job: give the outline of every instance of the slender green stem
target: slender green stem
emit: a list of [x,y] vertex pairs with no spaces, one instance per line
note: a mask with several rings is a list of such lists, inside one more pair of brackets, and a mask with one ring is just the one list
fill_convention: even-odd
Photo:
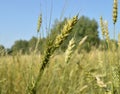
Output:
[[114,35],[114,42],[115,40],[115,33],[116,35],[115,31],[116,32],[115,28],[116,24],[114,24],[114,31],[113,29]]
[[41,37],[41,33],[39,37],[39,33],[37,33],[37,37],[38,35],[37,40],[34,52],[36,55],[37,50],[38,52],[38,48],[40,41]]

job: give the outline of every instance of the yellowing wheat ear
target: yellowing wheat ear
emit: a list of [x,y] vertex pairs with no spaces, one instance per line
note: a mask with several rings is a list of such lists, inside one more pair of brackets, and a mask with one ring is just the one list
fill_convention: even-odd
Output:
[[108,42],[109,40],[109,34],[108,27],[108,23],[105,19],[104,21],[101,15],[100,20],[100,25],[102,33],[103,38]]
[[83,37],[81,41],[80,41],[78,46],[80,46],[86,41],[87,37],[86,35],[85,37]]
[[70,33],[73,28],[73,26],[77,23],[78,19],[78,14],[76,17],[75,15],[72,19],[68,20],[61,31],[61,34],[56,37],[54,45],[56,48],[59,47],[66,37],[69,36]]
[[103,39],[105,34],[105,33],[103,20],[102,15],[100,18],[100,25],[102,33]]
[[49,63],[49,60],[51,56],[58,47],[60,47],[60,46],[69,35],[71,32],[71,31],[76,23],[77,23],[78,19],[78,16],[76,16],[71,19],[67,20],[66,24],[64,25],[62,31],[61,29],[61,34],[58,35],[55,40],[49,43],[50,45],[49,44],[46,50],[43,58],[41,64],[42,62],[39,72],[39,74],[36,81],[34,86],[31,90],[32,94],[36,94],[36,90],[39,84],[39,80],[40,81],[45,68]]
[[109,33],[108,26],[108,22],[106,21],[104,21],[105,34],[105,38],[108,43],[109,40]]
[[73,50],[75,46],[75,39],[73,37],[69,42],[68,47],[65,54],[65,62],[68,63],[70,59],[73,52]]
[[78,19],[78,16],[75,16],[71,19],[67,20],[66,24],[64,25],[62,31],[61,29],[61,34],[58,35],[53,43],[53,44],[50,45],[47,49],[45,53],[45,55],[42,61],[42,65],[41,69],[43,69],[44,71],[44,69],[48,63],[49,61],[49,59],[50,57],[57,48],[60,47],[60,46],[69,35],[71,32],[71,31],[76,23],[77,23]]

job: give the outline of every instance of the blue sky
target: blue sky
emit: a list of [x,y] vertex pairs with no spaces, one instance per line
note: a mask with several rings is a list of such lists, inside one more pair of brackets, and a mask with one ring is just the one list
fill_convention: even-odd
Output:
[[[53,23],[56,18],[59,19],[61,18],[61,14],[62,15],[62,19],[65,17],[71,17],[79,13],[79,16],[85,15],[91,19],[95,19],[99,24],[99,19],[101,15],[102,15],[105,20],[108,20],[110,36],[112,37],[113,33],[112,31],[113,29],[112,18],[112,14],[113,0],[1,0],[0,3],[0,44],[4,45],[5,47],[9,48],[13,45],[15,41],[21,39],[25,40],[29,40],[32,36],[36,36],[37,35],[36,31],[37,27],[37,22],[39,14],[42,12],[43,17],[42,30],[40,31],[45,32],[46,32],[46,25],[47,27],[49,26],[50,18],[51,16],[51,28],[53,24]],[[120,26],[119,28],[120,20],[120,15],[118,14],[117,32],[120,31]],[[63,13],[63,16],[62,13],[62,12],[65,7],[65,9]],[[50,17],[51,10],[52,8],[52,13]],[[119,3],[120,5],[120,2]],[[120,10],[120,7],[119,8]]]

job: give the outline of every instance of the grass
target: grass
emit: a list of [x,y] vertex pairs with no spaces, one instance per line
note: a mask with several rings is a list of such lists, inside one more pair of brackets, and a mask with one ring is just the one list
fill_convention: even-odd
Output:
[[0,66],[1,64],[0,71],[0,94],[27,94],[25,93],[27,89],[27,88],[32,81],[36,76],[38,71],[39,65],[40,64],[35,62],[41,62],[38,60],[40,59],[34,56],[30,57],[32,56],[24,56],[18,55],[20,56],[12,56],[0,57]]

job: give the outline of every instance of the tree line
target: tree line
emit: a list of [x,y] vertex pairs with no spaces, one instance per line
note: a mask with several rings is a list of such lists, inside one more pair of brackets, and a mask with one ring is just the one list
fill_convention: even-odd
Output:
[[[98,48],[101,45],[105,43],[104,41],[100,40],[99,35],[98,28],[98,24],[96,20],[95,19],[91,19],[87,17],[83,16],[81,16],[78,21],[78,22],[74,27],[72,30],[72,32],[70,36],[65,41],[61,46],[59,49],[61,51],[65,51],[67,47],[69,40],[73,37],[75,37],[76,42],[76,46],[82,38],[86,36],[87,36],[87,40],[85,42],[78,50],[84,49],[84,50],[88,52],[90,51],[92,47]],[[22,54],[30,54],[30,53],[35,51],[35,49],[37,49],[37,52],[44,53],[45,47],[46,49],[47,41],[51,41],[55,39],[56,35],[60,33],[61,31],[61,30],[66,22],[67,18],[63,18],[65,19],[61,21],[57,20],[54,21],[54,24],[51,30],[50,31],[49,35],[44,38],[40,38],[40,39],[34,36],[34,38],[33,36],[30,40],[26,41],[28,40],[19,40],[15,41],[15,42],[10,49],[6,49],[3,45],[0,45],[0,54],[1,56],[1,52],[3,54],[1,51],[5,51],[9,54],[16,54],[20,52]],[[37,48],[36,47],[36,46],[38,39],[39,39],[39,42]]]

